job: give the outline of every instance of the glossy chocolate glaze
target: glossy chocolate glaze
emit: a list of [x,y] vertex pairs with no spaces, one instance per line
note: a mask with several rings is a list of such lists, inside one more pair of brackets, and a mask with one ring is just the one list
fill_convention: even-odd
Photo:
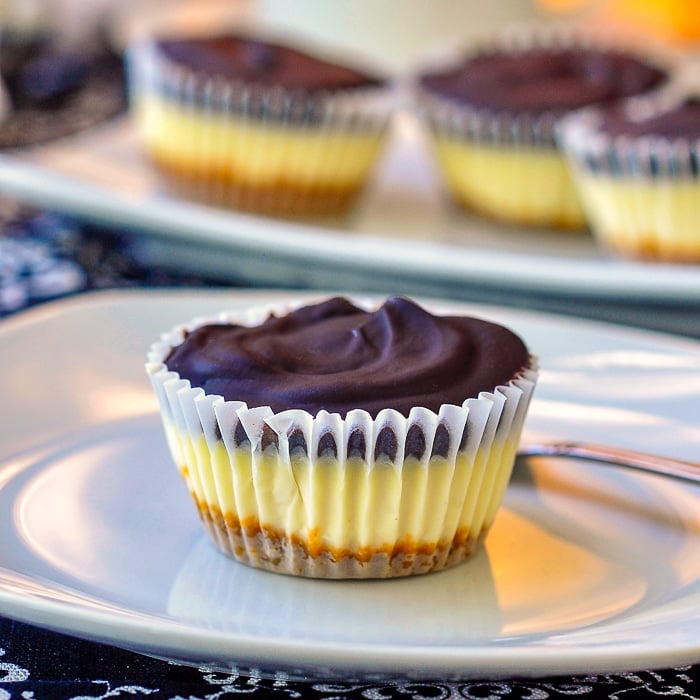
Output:
[[656,113],[640,118],[632,112],[618,108],[604,111],[601,118],[600,129],[611,136],[654,136],[671,139],[682,138],[691,140],[700,139],[700,99],[689,99],[670,109]]
[[427,73],[420,77],[421,84],[429,91],[467,105],[496,111],[539,114],[546,112],[560,113],[587,105],[606,103],[649,90],[662,82],[666,76],[662,70],[621,52],[586,49],[532,49],[527,51],[497,52],[485,53],[468,58],[458,66],[442,72]]
[[528,365],[529,355],[525,345],[515,334],[502,326],[471,317],[435,316],[405,298],[391,298],[374,313],[359,309],[346,299],[337,297],[299,309],[283,317],[272,316],[256,327],[217,324],[205,325],[189,333],[181,344],[173,349],[166,361],[167,366],[210,394],[218,394],[227,399],[245,401],[249,407],[270,406],[275,413],[289,408],[303,409],[315,415],[321,408],[344,415],[351,409],[362,408],[374,416],[383,408],[392,408],[407,416],[413,406],[422,406],[437,412],[442,404],[462,404],[464,400],[508,382]]
[[308,92],[340,90],[378,85],[382,82],[377,78],[338,64],[328,62],[286,46],[251,39],[243,36],[222,35],[215,37],[161,40],[157,44],[159,51],[170,60],[191,70],[211,76],[216,75],[228,79],[270,87],[280,86],[292,91],[302,90]]

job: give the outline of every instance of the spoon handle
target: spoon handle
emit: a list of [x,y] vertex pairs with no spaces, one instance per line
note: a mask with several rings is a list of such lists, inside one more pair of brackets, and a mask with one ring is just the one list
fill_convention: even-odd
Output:
[[700,464],[668,457],[652,455],[624,448],[570,441],[547,443],[523,443],[518,451],[518,456],[567,457],[601,462],[663,475],[700,483]]

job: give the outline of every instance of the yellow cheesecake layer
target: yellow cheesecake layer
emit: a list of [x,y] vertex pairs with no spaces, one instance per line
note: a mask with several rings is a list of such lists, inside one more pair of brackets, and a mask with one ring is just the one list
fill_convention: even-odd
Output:
[[562,229],[583,229],[586,222],[566,160],[556,149],[482,145],[438,135],[436,139],[436,154],[449,189],[455,200],[467,208],[489,217],[520,225],[535,226],[549,226]]
[[294,549],[302,558],[336,562],[351,559],[349,566],[375,565],[380,560],[394,569],[409,568],[416,558],[424,560],[425,570],[460,561],[473,551],[493,521],[509,479],[517,446],[510,440],[477,451],[473,460],[460,453],[454,461],[435,456],[426,463],[409,457],[399,466],[383,460],[369,466],[361,459],[348,459],[343,466],[336,458],[309,459],[302,453],[285,462],[274,449],[252,455],[249,449],[237,449],[229,453],[221,440],[211,449],[203,436],[193,438],[182,432],[177,437],[184,462],[181,471],[209,532],[222,550],[243,561],[265,566],[269,559],[291,557]]
[[229,185],[262,190],[289,190],[296,192],[313,189],[341,192],[358,190],[364,182],[379,152],[382,139],[381,134],[338,129],[326,124],[304,126],[284,125],[191,108],[185,108],[151,93],[135,98],[134,112],[141,138],[147,151],[161,167],[194,179],[211,180]]
[[685,262],[700,262],[700,231],[698,227],[698,213],[700,209],[700,183],[696,180],[651,180],[618,178],[579,171],[579,188],[596,236],[604,247],[620,254],[638,258]]

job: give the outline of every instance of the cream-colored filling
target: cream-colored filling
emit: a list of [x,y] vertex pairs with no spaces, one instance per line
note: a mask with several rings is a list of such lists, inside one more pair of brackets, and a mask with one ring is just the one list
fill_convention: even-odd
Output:
[[606,247],[634,255],[683,260],[700,260],[700,233],[698,229],[698,213],[700,209],[700,184],[697,180],[663,179],[654,180],[617,178],[580,171],[578,180],[582,198],[588,212],[595,234]]
[[455,199],[469,208],[494,218],[524,225],[541,225],[575,229],[584,227],[586,222],[566,160],[556,149],[480,145],[439,135],[436,139],[436,153],[448,187]]
[[356,189],[365,179],[378,154],[382,135],[338,129],[332,125],[314,124],[307,126],[281,125],[180,106],[153,94],[143,94],[134,98],[134,114],[140,135],[147,151],[162,165],[194,176],[213,177],[251,187],[272,188],[281,186],[297,189],[319,185],[341,189]]
[[312,461],[302,454],[285,463],[274,451],[252,456],[249,450],[237,449],[230,455],[221,441],[211,451],[203,436],[193,438],[180,433],[179,440],[185,462],[181,470],[200,509],[222,517],[229,527],[254,535],[261,530],[302,545],[312,557],[330,553],[335,559],[345,556],[368,557],[377,552],[421,552],[439,546],[449,546],[456,538],[461,541],[478,538],[494,519],[510,476],[515,452],[515,444],[493,444],[489,450],[479,449],[473,462],[459,455],[454,463],[436,456],[427,463],[409,457],[401,466],[379,461],[370,467],[359,459],[349,459],[344,466],[330,457]]

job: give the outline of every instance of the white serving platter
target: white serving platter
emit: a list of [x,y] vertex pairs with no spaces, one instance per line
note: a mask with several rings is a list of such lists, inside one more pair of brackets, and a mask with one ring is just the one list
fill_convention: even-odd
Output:
[[414,115],[404,111],[397,114],[388,145],[372,182],[352,213],[343,219],[298,221],[250,215],[169,196],[144,158],[128,116],[67,140],[26,152],[0,154],[0,191],[29,202],[141,233],[151,247],[153,260],[196,272],[207,272],[227,279],[271,286],[341,287],[385,291],[395,285],[411,285],[434,296],[452,295],[462,286],[504,289],[607,301],[668,302],[684,305],[700,302],[700,266],[623,261],[609,257],[597,247],[589,232],[578,234],[508,226],[471,215],[453,206],[445,195],[426,134]]

